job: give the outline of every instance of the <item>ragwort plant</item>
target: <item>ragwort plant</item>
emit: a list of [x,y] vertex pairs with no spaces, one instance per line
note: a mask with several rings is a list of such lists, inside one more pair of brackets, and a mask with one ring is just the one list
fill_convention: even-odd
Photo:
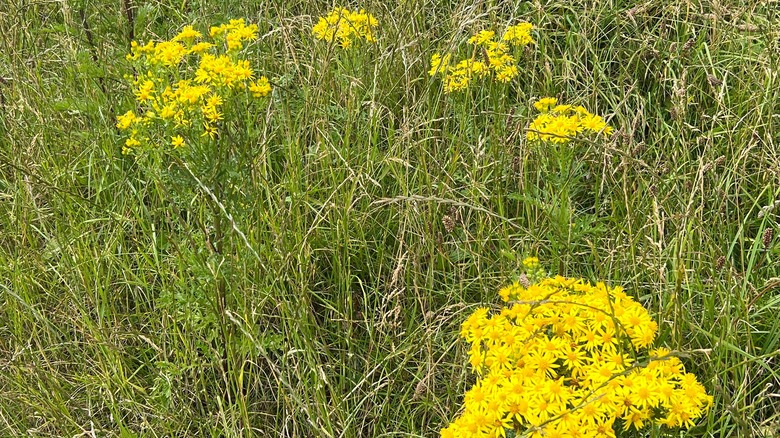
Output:
[[565,104],[558,104],[558,99],[553,97],[545,97],[534,103],[534,108],[541,112],[527,128],[527,140],[565,145],[579,136],[591,134],[602,134],[606,137],[613,133],[614,129],[606,123],[602,117],[591,113],[585,107]]
[[537,437],[616,437],[616,430],[640,430],[654,423],[664,428],[691,427],[713,402],[694,374],[687,373],[678,357],[667,348],[652,348],[658,326],[643,307],[626,294],[620,286],[609,287],[603,283],[592,284],[582,279],[547,276],[536,258],[529,257],[522,262],[529,271],[519,281],[501,289],[498,294],[506,304],[499,313],[491,315],[489,308],[478,308],[462,325],[461,336],[470,343],[469,362],[477,376],[477,382],[465,393],[463,413],[440,433],[443,438],[526,436]]
[[521,195],[544,201],[538,203],[550,220],[555,242],[566,245],[558,250],[565,253],[570,251],[568,244],[579,235],[596,231],[591,224],[597,221],[598,215],[602,213],[600,205],[600,190],[593,175],[600,172],[599,167],[593,165],[595,155],[601,157],[613,138],[614,130],[601,115],[595,114],[583,106],[560,103],[557,97],[542,97],[532,104],[538,114],[525,130],[525,137],[529,152],[525,158],[529,161],[528,167],[537,168],[545,178],[527,189],[534,194],[525,193]]
[[177,322],[212,342],[197,346],[200,352],[208,354],[215,360],[223,360],[231,338],[224,320],[230,303],[225,277],[231,275],[230,250],[226,244],[226,230],[230,227],[239,234],[250,251],[256,255],[230,213],[242,205],[241,186],[249,177],[252,147],[258,137],[257,106],[272,90],[269,80],[252,67],[245,53],[248,45],[257,39],[258,26],[235,18],[227,23],[210,27],[206,36],[189,24],[170,40],[141,44],[133,40],[127,59],[131,64],[135,74],[125,76],[132,86],[136,107],[117,117],[116,126],[125,136],[122,153],[133,157],[141,171],[170,194],[172,211],[184,221],[194,222],[196,229],[203,230],[203,236],[192,236],[197,252],[205,255],[207,269],[195,275],[205,283],[213,283],[213,288],[195,284],[188,292],[162,291],[155,302],[159,307],[169,310]]
[[471,57],[459,61],[453,65],[452,54],[446,54],[434,53],[431,58],[430,76],[443,75],[444,91],[450,93],[467,89],[473,80],[490,77],[499,82],[506,83],[515,78],[519,73],[515,58],[511,52],[511,47],[521,47],[535,43],[530,33],[533,28],[531,23],[523,22],[516,25],[508,26],[501,38],[497,40],[495,31],[485,30],[478,32],[469,39],[468,43],[473,46]]
[[[339,136],[346,151],[344,157],[349,160],[352,152],[349,146],[354,133],[366,126],[375,126],[379,121],[378,112],[373,107],[366,107],[365,102],[370,99],[374,99],[377,87],[368,85],[375,84],[377,72],[383,71],[382,63],[377,59],[379,50],[377,33],[380,29],[379,20],[372,14],[363,9],[352,10],[341,7],[336,7],[319,18],[311,28],[313,52],[317,65],[317,87],[313,87],[308,94],[308,102],[315,112],[322,111],[329,121],[339,127]],[[331,91],[327,93],[325,84],[330,85]]]
[[[353,50],[365,45],[361,44],[373,45],[377,43],[376,32],[380,22],[371,14],[362,9],[358,10],[351,10],[341,7],[336,7],[324,16],[319,17],[317,23],[311,27],[311,33],[315,39],[329,43],[328,48],[329,54],[334,46],[341,48],[344,55],[343,59],[347,70],[354,72],[361,64],[360,50]],[[323,71],[327,71],[327,67],[323,65]],[[328,57],[324,62],[330,62]]]
[[313,26],[312,33],[316,39],[323,40],[329,42],[337,42],[341,47],[346,48],[352,47],[356,41],[363,40],[369,43],[376,43],[375,30],[378,26],[378,21],[373,15],[363,10],[356,10],[352,11],[346,8],[340,7],[336,7],[326,15],[319,18],[317,24]]

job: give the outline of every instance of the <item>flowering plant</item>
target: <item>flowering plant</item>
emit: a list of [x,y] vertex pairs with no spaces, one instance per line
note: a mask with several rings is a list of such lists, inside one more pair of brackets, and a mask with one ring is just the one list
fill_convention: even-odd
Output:
[[[117,117],[116,125],[125,135],[123,153],[137,155],[139,168],[160,185],[170,186],[171,207],[182,213],[183,224],[204,232],[192,240],[201,239],[209,253],[209,263],[218,263],[217,275],[201,277],[213,282],[213,288],[199,287],[186,292],[162,290],[157,305],[168,310],[185,326],[214,341],[212,346],[198,346],[204,354],[224,350],[232,338],[225,319],[232,300],[223,272],[229,272],[232,248],[226,236],[227,226],[242,237],[244,244],[256,255],[230,213],[243,205],[241,188],[252,172],[247,159],[252,153],[251,145],[257,144],[256,119],[251,110],[256,99],[265,97],[273,90],[266,76],[258,76],[245,55],[246,45],[257,38],[258,27],[240,18],[210,28],[206,36],[188,24],[170,40],[143,44],[132,42],[130,52],[126,57],[133,67],[135,76],[125,76],[132,84],[136,107]],[[160,165],[160,155],[172,158],[172,165]],[[192,202],[200,195],[205,203]]]
[[530,33],[533,28],[531,23],[523,22],[507,28],[500,40],[496,40],[496,32],[488,30],[481,31],[469,38],[468,43],[474,46],[471,57],[460,61],[456,64],[451,65],[452,54],[433,53],[431,60],[430,76],[442,75],[444,82],[444,92],[449,93],[466,89],[474,78],[481,78],[493,76],[496,81],[507,83],[516,77],[519,73],[514,56],[510,53],[510,47],[519,47],[534,43]]
[[546,276],[536,258],[526,258],[523,263],[532,273],[519,281],[500,290],[499,295],[508,304],[493,316],[487,308],[478,308],[462,325],[461,336],[471,343],[469,360],[478,380],[465,395],[464,411],[454,422],[441,431],[442,438],[467,437],[506,436],[509,431],[534,437],[615,437],[615,427],[640,430],[653,422],[665,427],[692,426],[713,401],[693,374],[687,373],[678,357],[666,348],[652,348],[658,326],[643,307],[623,292],[621,286],[609,287],[603,283],[591,284],[581,279]]
[[527,139],[531,141],[539,141],[563,144],[567,143],[579,134],[586,133],[599,133],[609,137],[615,130],[605,122],[601,116],[590,113],[585,107],[565,104],[558,104],[558,99],[553,97],[545,97],[535,102],[534,106],[540,113],[530,125],[527,131]]
[[353,40],[358,40],[363,39],[367,42],[372,43],[376,42],[374,31],[378,24],[377,18],[363,10],[350,11],[349,9],[336,7],[325,16],[319,17],[318,22],[312,29],[312,34],[318,39],[329,42],[338,41],[341,47],[346,48],[353,46]]

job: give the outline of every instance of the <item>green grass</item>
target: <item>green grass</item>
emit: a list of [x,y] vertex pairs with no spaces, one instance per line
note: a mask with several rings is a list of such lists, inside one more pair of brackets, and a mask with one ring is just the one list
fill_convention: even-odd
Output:
[[[457,339],[459,325],[475,306],[498,302],[496,292],[517,271],[522,255],[538,254],[551,272],[622,284],[658,318],[661,343],[691,353],[685,362],[716,398],[711,413],[683,436],[780,436],[780,242],[780,104],[778,8],[767,2],[683,0],[526,2],[417,0],[350,3],[376,14],[381,26],[378,45],[348,54],[310,38],[310,25],[333,5],[303,1],[89,1],[33,2],[10,0],[0,9],[0,436],[275,436],[306,437],[433,436],[454,417],[472,376],[466,365],[465,343]],[[130,39],[167,38],[192,21],[201,28],[237,16],[259,24],[261,38],[252,48],[252,65],[277,84],[273,96],[239,124],[254,133],[240,142],[232,173],[223,175],[192,165],[201,181],[230,181],[206,191],[175,163],[150,166],[122,154],[114,117],[133,106],[124,59]],[[537,44],[520,57],[521,76],[509,85],[486,84],[461,94],[443,95],[440,82],[427,77],[431,53],[456,47],[473,31],[522,19],[535,23]],[[557,172],[560,153],[524,142],[524,129],[532,118],[531,101],[550,94],[605,115],[618,132],[608,142],[572,146],[576,164],[568,181]],[[123,8],[132,5],[132,24]]]

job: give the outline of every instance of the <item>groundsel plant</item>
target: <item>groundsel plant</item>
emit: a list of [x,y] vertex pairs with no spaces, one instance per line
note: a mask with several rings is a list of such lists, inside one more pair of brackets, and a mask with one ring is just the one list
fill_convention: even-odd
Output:
[[436,53],[432,55],[429,75],[432,76],[443,75],[444,91],[448,93],[467,89],[474,78],[482,78],[490,76],[499,82],[508,82],[515,78],[519,73],[515,57],[510,53],[511,47],[520,47],[535,43],[530,34],[533,27],[531,23],[524,22],[508,27],[500,39],[497,39],[495,31],[483,30],[472,36],[467,42],[473,47],[471,56],[452,65],[452,55]]
[[126,154],[146,148],[155,148],[168,145],[175,149],[184,147],[189,143],[207,137],[213,140],[219,135],[219,127],[224,115],[224,106],[238,97],[250,97],[262,98],[271,92],[270,83],[265,76],[257,77],[248,60],[242,58],[242,50],[245,44],[257,38],[257,24],[247,25],[243,19],[235,19],[226,24],[211,27],[207,38],[191,26],[185,26],[172,40],[157,42],[151,41],[142,45],[135,41],[131,42],[131,51],[126,58],[132,63],[137,76],[125,78],[132,82],[137,108],[118,116],[116,125],[119,129],[128,133],[123,149]]
[[614,130],[611,126],[608,126],[601,116],[590,113],[584,106],[576,106],[565,104],[558,104],[558,99],[553,97],[544,97],[535,102],[534,106],[540,113],[530,125],[527,131],[527,139],[531,141],[538,141],[565,144],[580,134],[602,134],[607,137],[612,134]]
[[[223,354],[232,339],[226,314],[233,302],[224,272],[229,272],[236,253],[225,233],[230,229],[240,236],[247,247],[254,252],[230,212],[241,206],[241,188],[250,177],[251,167],[246,164],[254,146],[258,143],[255,110],[257,100],[271,93],[271,86],[266,76],[258,76],[246,56],[247,44],[257,39],[258,26],[235,18],[227,23],[211,27],[205,36],[189,24],[170,40],[143,44],[133,42],[127,58],[132,64],[136,76],[128,76],[135,98],[135,108],[118,117],[116,125],[126,136],[122,153],[136,155],[139,170],[162,185],[169,187],[171,205],[192,221],[194,229],[203,230],[202,241],[211,261],[220,265],[219,273],[209,277],[208,287],[194,288],[192,293],[162,293],[156,304],[161,309],[167,308],[183,326],[214,341],[213,345],[199,345],[200,352]],[[160,157],[171,158],[171,163],[159,161]],[[192,202],[198,198],[205,202]]]
[[312,27],[312,33],[316,39],[323,40],[329,42],[338,42],[341,47],[348,48],[353,46],[355,40],[364,40],[370,43],[376,42],[374,31],[378,24],[377,18],[361,9],[352,11],[346,8],[336,7],[326,15],[319,18],[317,23]]
[[441,438],[526,436],[537,437],[615,437],[616,430],[643,429],[654,423],[664,428],[691,427],[712,403],[712,398],[693,374],[687,373],[678,357],[666,348],[652,348],[658,326],[645,309],[625,293],[620,286],[609,287],[603,283],[592,284],[582,279],[559,277],[547,277],[536,258],[526,258],[523,263],[529,272],[519,281],[500,290],[499,295],[506,304],[499,313],[492,314],[488,308],[478,308],[462,325],[461,336],[470,343],[469,360],[478,380],[465,395],[463,413],[441,432]]

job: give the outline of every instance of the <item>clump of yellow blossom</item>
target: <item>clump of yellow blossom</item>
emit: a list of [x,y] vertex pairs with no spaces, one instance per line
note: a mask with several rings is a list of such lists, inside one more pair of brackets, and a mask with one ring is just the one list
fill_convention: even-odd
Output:
[[530,33],[533,28],[531,23],[524,22],[507,28],[501,38],[497,39],[494,31],[486,30],[481,31],[469,38],[468,43],[474,46],[471,57],[460,61],[453,65],[450,64],[451,54],[433,53],[431,60],[430,76],[442,74],[444,82],[444,91],[448,93],[466,89],[474,78],[483,78],[490,75],[498,82],[509,82],[519,74],[515,58],[510,53],[510,47],[523,46],[534,43]]
[[262,77],[249,85],[249,89],[255,97],[263,97],[268,95],[272,90],[270,83],[266,77]]
[[151,41],[143,45],[135,41],[131,42],[131,51],[126,57],[140,73],[134,78],[130,78],[136,100],[136,108],[118,116],[116,125],[120,130],[129,132],[123,148],[123,153],[129,153],[141,147],[151,147],[161,138],[171,138],[160,143],[171,145],[174,149],[186,146],[185,137],[204,137],[215,138],[219,131],[218,126],[223,117],[226,100],[247,90],[255,97],[263,97],[270,93],[271,87],[267,78],[261,75],[257,80],[248,60],[241,58],[240,53],[246,43],[257,39],[258,27],[254,24],[247,25],[243,19],[234,19],[224,24],[209,28],[209,41],[205,41],[203,34],[190,25],[186,26],[175,36],[168,41],[155,42]]
[[343,48],[347,48],[353,45],[353,40],[358,40],[363,39],[368,42],[372,43],[376,41],[374,31],[378,24],[377,19],[372,15],[362,10],[351,11],[346,8],[341,8],[337,7],[324,16],[319,18],[318,22],[312,27],[312,34],[318,39],[330,42],[337,41]]
[[657,325],[644,308],[625,293],[621,287],[609,287],[603,283],[592,284],[581,279],[545,276],[537,258],[527,258],[522,263],[532,273],[523,280],[542,274],[535,282],[524,285],[518,282],[501,289],[499,294],[506,304],[499,313],[492,314],[488,308],[478,308],[462,325],[461,334],[470,344],[469,361],[477,376],[477,382],[465,393],[463,413],[441,432],[441,438],[504,437],[511,431],[533,437],[615,437],[615,428],[640,430],[653,422],[667,428],[691,427],[712,403],[712,399],[693,374],[687,373],[678,357],[665,348],[649,349],[655,339]]
[[218,42],[224,41],[227,47],[228,52],[233,51],[242,50],[244,41],[254,41],[257,37],[257,25],[253,24],[246,26],[243,19],[235,19],[229,21],[229,23],[218,26],[212,26],[209,33],[212,38]]
[[606,136],[610,135],[615,131],[612,127],[606,124],[602,117],[591,113],[582,106],[559,104],[557,98],[545,97],[535,102],[534,106],[540,113],[530,125],[527,131],[527,139],[533,141],[542,141],[563,144],[567,143],[579,134],[586,133],[600,133]]

